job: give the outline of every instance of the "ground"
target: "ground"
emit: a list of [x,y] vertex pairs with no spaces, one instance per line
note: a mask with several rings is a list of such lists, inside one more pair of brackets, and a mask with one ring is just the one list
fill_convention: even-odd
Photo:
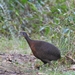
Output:
[[[17,54],[13,53],[15,54],[0,54],[0,75],[31,75],[32,68],[33,70],[34,68],[32,65],[28,67],[28,66],[30,63],[28,62],[33,62],[37,59],[32,55],[27,55]],[[40,74],[35,74],[38,75]],[[28,71],[29,71],[29,72],[28,73]]]
[[[31,55],[25,54],[15,54],[17,53],[12,54],[6,53],[2,53],[4,54],[0,54],[0,75],[52,75],[50,74],[54,75],[58,75],[56,74],[60,75],[64,75],[62,74],[67,75],[74,75],[75,73],[75,71],[73,70],[67,72],[66,68],[65,70],[66,67],[62,65],[60,68],[60,64],[56,66],[51,67],[53,66],[46,67],[48,66],[40,67],[43,68],[43,69],[38,70],[35,65],[37,60],[31,53]],[[59,73],[55,73],[58,71],[59,69]],[[50,73],[51,70],[52,73]],[[74,74],[69,74],[72,73]]]

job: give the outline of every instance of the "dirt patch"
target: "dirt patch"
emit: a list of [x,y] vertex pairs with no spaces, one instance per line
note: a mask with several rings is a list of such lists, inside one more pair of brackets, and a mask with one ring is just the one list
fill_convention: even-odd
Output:
[[15,54],[17,53],[12,54],[4,53],[5,54],[0,54],[0,75],[46,75],[44,72],[45,71],[51,72],[50,71],[52,72],[53,70],[53,72],[57,70],[57,71],[60,70],[58,71],[62,73],[70,70],[75,71],[75,65],[70,66],[72,67],[67,68],[65,64],[63,67],[62,62],[63,61],[60,62],[59,60],[59,64],[55,66],[56,65],[52,66],[50,65],[49,69],[48,66],[46,71],[46,69],[45,68],[47,68],[45,67],[41,68],[44,69],[45,69],[44,71],[41,73],[38,69],[34,68],[39,65],[36,65],[36,59],[37,61],[36,57],[32,56],[34,55],[22,54]]
[[[35,70],[34,67],[35,61],[36,63],[36,59],[33,55],[29,55],[17,54],[13,53],[15,54],[0,54],[0,75],[31,75],[35,75],[35,74],[33,74],[33,70]],[[37,70],[36,73],[36,75],[37,75],[41,75],[37,73]]]

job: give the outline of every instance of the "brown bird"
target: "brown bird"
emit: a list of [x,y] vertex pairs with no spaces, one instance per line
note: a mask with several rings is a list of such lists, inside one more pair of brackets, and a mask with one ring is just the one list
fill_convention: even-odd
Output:
[[26,32],[23,31],[19,33],[21,34],[19,35],[23,36],[24,36],[24,37],[28,43],[32,51],[34,56],[42,61],[44,64],[49,63],[51,62],[49,61],[56,60],[57,60],[61,58],[61,55],[59,49],[50,43],[44,41],[34,40],[30,39]]

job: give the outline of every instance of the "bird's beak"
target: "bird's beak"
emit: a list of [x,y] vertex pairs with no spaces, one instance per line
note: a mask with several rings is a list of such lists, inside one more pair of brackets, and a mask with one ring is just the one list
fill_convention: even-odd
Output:
[[21,38],[22,37],[21,30],[19,33],[19,38]]

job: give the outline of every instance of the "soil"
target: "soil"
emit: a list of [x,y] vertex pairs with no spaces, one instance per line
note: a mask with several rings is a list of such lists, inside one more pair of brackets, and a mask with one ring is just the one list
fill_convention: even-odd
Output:
[[[37,61],[36,57],[35,57],[31,54],[32,55],[24,54],[18,54],[16,53],[12,54],[6,53],[2,53],[4,54],[0,54],[0,75],[44,75],[46,74],[39,73],[38,69],[36,69],[40,66],[37,64],[36,63],[36,59]],[[60,70],[63,71],[74,70],[75,72],[75,65],[72,65],[71,67],[67,69],[59,67]],[[60,65],[60,64],[59,63],[59,65]]]
[[[13,53],[15,54],[9,54],[5,53],[7,54],[3,53],[5,54],[0,54],[0,75],[32,75],[35,70],[34,67],[34,62],[36,62],[36,58],[32,55],[27,55],[19,54]],[[38,71],[35,72],[36,74],[33,75],[35,75],[41,75],[36,72]]]

